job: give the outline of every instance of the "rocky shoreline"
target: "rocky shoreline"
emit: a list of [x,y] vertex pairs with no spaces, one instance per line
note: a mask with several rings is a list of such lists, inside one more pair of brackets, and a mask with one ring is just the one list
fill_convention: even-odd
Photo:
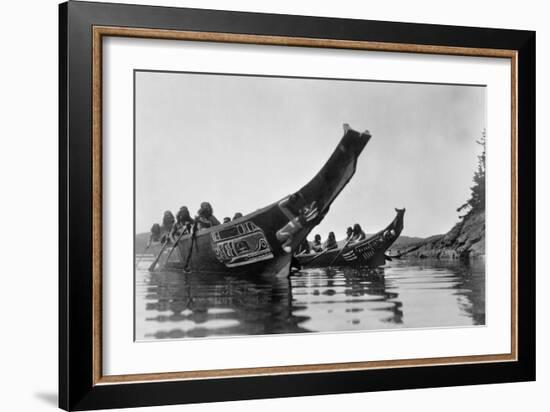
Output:
[[402,252],[402,256],[421,258],[452,259],[485,258],[485,211],[476,213],[473,213],[465,217],[452,228],[449,232],[434,239],[433,237],[426,241],[410,247],[407,251]]

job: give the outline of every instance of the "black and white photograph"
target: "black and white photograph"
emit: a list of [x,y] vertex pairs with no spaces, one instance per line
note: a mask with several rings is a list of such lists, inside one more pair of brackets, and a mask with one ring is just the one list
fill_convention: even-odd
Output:
[[377,2],[340,1],[164,0],[33,0],[2,3],[2,143],[1,156],[3,255],[1,410],[8,412],[86,411],[219,412],[341,411],[472,412],[477,411],[520,412],[530,405],[547,405],[550,379],[549,277],[544,258],[549,247],[550,210],[550,115],[550,27],[544,1],[496,3],[467,0],[456,4],[432,0]]
[[337,78],[290,77],[240,74],[164,71],[134,69],[134,169],[135,341],[144,341],[282,334],[346,332],[420,328],[479,327],[485,325],[485,170],[491,139],[486,126],[486,87],[482,84],[448,84]]

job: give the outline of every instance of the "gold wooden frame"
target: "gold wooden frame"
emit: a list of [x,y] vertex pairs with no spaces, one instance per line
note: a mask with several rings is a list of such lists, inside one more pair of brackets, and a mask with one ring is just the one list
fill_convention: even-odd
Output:
[[[312,373],[390,368],[517,361],[518,347],[517,327],[518,261],[517,195],[518,191],[517,124],[517,52],[513,50],[472,48],[375,42],[253,35],[118,27],[93,26],[93,120],[92,165],[93,187],[93,260],[92,264],[93,286],[93,385],[153,381],[204,379],[282,374]],[[251,44],[360,50],[466,56],[507,58],[511,60],[511,163],[512,207],[511,226],[512,232],[511,253],[511,352],[507,354],[479,355],[340,363],[228,369],[121,375],[103,375],[102,370],[102,180],[102,40],[104,36]]]

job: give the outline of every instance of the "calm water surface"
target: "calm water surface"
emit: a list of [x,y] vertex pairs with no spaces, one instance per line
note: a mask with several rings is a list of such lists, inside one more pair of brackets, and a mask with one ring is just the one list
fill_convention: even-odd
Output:
[[485,321],[485,274],[483,261],[470,262],[423,260],[395,260],[376,272],[346,268],[310,269],[295,273],[289,279],[247,278],[226,275],[167,272],[150,273],[146,270],[151,261],[143,258],[136,272],[136,340],[172,339],[217,336],[390,329],[388,328],[420,328],[483,325]]

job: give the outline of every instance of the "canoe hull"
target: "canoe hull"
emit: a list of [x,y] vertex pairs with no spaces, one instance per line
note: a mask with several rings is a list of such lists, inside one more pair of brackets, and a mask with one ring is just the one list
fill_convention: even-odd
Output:
[[322,254],[308,254],[296,256],[297,261],[302,268],[313,267],[344,266],[379,267],[384,265],[386,261],[385,253],[400,235],[403,229],[404,215],[405,209],[396,209],[397,214],[393,221],[384,229],[367,239],[359,243],[353,245],[349,245],[342,250],[342,248],[333,249]]
[[227,223],[183,236],[174,247],[167,248],[167,254],[171,258],[160,262],[160,269],[188,270],[195,272],[227,273],[236,274],[257,274],[267,272],[276,275],[288,275],[293,254],[312,229],[321,222],[328,211],[331,204],[355,173],[357,159],[370,138],[370,134],[357,132],[345,126],[344,136],[329,159],[313,179],[298,191],[264,208]]
[[198,232],[193,241],[192,236],[187,236],[181,239],[172,254],[174,259],[165,263],[164,267],[168,269],[187,270],[195,272],[246,274],[260,273],[269,269],[275,274],[287,272],[290,262],[290,255],[280,250],[280,245],[273,233],[261,228],[270,226],[281,227],[286,223],[284,215],[280,215],[277,210],[271,209],[253,216],[246,216],[233,222]]

